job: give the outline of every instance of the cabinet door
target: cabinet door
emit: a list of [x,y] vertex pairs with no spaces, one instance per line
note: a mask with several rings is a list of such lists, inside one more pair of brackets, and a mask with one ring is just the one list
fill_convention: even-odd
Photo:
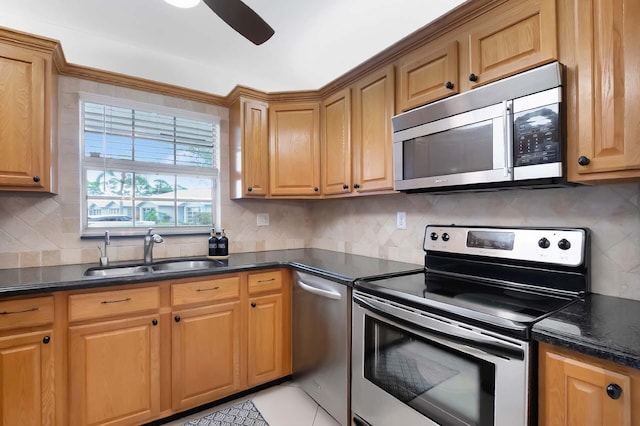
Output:
[[45,82],[46,63],[43,57],[24,49],[13,46],[0,44],[0,116],[0,144],[2,148],[0,158],[0,188],[31,190],[49,190],[50,181],[48,168],[49,156],[49,142],[46,138],[49,133],[46,128],[50,124],[46,117],[47,99]]
[[354,122],[353,135],[354,157],[354,188],[359,192],[393,189],[393,173],[392,169],[393,155],[391,119],[394,113],[394,70],[392,64],[369,75],[357,83],[354,88]]
[[158,316],[147,316],[128,319],[69,327],[69,417],[71,425],[125,425],[138,424],[157,415],[159,411],[160,394],[159,383],[160,366],[159,361],[159,327],[157,323]]
[[240,301],[174,312],[173,316],[174,320],[172,328],[172,383],[173,409],[180,410],[209,402],[231,394],[240,389]]
[[269,118],[270,126],[270,195],[288,195],[292,196],[303,195],[320,195],[320,168],[319,105],[315,103],[283,103],[270,106]]
[[458,76],[458,42],[454,40],[446,45],[441,42],[430,43],[425,46],[401,59],[398,64],[398,80],[397,84],[398,110],[404,111],[459,93]]
[[322,121],[323,125],[322,140],[322,192],[326,195],[350,193],[351,189],[352,179],[351,120],[351,98],[350,89],[345,89],[324,100],[322,106]]
[[248,386],[253,386],[273,380],[288,374],[285,370],[284,352],[283,313],[283,294],[279,293],[258,297],[253,297],[249,299],[250,304],[248,320],[249,327],[248,332]]
[[[627,375],[619,373],[581,359],[581,357],[569,357],[562,353],[546,350],[541,350],[541,373],[540,402],[541,406],[540,417],[540,425],[553,426],[594,426],[607,425],[628,426],[632,424],[632,411],[633,402],[632,397],[631,378]],[[607,388],[610,384],[618,386],[621,392],[617,400],[607,395]]]
[[576,67],[574,75],[576,80],[578,121],[575,133],[569,135],[569,143],[577,145],[577,150],[568,150],[573,154],[568,160],[571,180],[586,181],[600,178],[597,172],[621,172],[609,174],[606,178],[611,179],[640,176],[640,103],[640,81],[637,76],[640,65],[640,2],[629,0],[582,0],[575,2],[575,44],[571,46],[575,49]]
[[476,82],[470,77],[471,87],[487,83],[545,63],[554,60],[557,56],[556,17],[555,0],[522,0],[518,1],[509,1],[477,19],[472,25],[470,36],[470,67],[469,76],[473,73],[477,78]]
[[244,154],[243,158],[244,162],[243,167],[245,189],[245,195],[260,196],[266,196],[268,188],[268,148],[267,106],[263,103],[250,100],[244,102],[243,150]]
[[0,339],[0,410],[2,426],[27,426],[54,425],[54,374],[52,330],[9,336]]

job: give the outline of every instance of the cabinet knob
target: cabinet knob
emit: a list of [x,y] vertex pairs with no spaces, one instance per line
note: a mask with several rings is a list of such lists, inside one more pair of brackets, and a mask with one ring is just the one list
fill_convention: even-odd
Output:
[[590,164],[590,160],[588,157],[584,156],[580,156],[578,159],[578,164],[581,166],[586,166]]
[[180,322],[181,318],[180,316],[176,315],[174,318],[174,319],[176,323]]
[[158,320],[157,319],[153,319],[152,321],[152,325],[155,326],[159,325],[158,324]]
[[612,383],[607,386],[606,390],[607,394],[610,398],[615,400],[619,399],[622,393],[622,389],[618,384]]
[[248,193],[249,192],[252,192],[252,187],[251,186],[247,188]]
[[51,339],[50,340],[50,336],[45,336],[42,341],[43,341],[44,344],[48,344],[49,343]]
[[319,191],[319,188],[318,187],[314,187],[314,191],[317,192]]
[[471,73],[469,76],[469,80],[472,82],[476,82],[478,81],[478,77],[475,73]]
[[343,190],[348,190],[349,186],[350,185],[344,184],[343,185]]
[[252,308],[254,308],[258,305],[254,302],[252,302],[251,305]]
[[355,185],[354,183],[354,188],[356,189],[360,188],[360,185],[356,183]]
[[34,176],[33,179],[33,181],[37,183],[38,182],[40,182],[40,177],[38,176]]
[[454,84],[450,81],[447,81],[445,85],[446,88],[450,90],[452,90],[454,88]]

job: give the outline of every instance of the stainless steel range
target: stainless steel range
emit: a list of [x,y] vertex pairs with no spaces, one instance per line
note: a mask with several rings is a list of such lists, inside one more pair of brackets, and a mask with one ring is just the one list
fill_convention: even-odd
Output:
[[487,425],[510,426],[535,424],[535,346],[530,341],[531,327],[535,322],[568,305],[576,302],[589,291],[589,235],[587,229],[465,227],[428,225],[425,230],[424,249],[426,253],[424,272],[372,281],[357,281],[353,292],[352,327],[352,409],[355,425],[389,426],[408,425]]

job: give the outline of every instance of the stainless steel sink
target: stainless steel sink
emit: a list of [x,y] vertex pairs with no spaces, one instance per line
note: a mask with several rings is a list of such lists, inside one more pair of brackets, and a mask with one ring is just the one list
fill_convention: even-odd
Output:
[[171,272],[175,272],[192,270],[207,269],[222,266],[222,263],[214,260],[183,260],[181,261],[169,261],[159,262],[151,266],[151,268],[154,273]]
[[83,275],[93,277],[108,277],[131,276],[155,273],[159,273],[180,272],[194,270],[200,270],[224,266],[223,263],[215,260],[205,259],[203,260],[169,260],[161,261],[148,265],[135,265],[108,267],[96,267],[87,269]]
[[149,266],[124,266],[122,267],[106,267],[90,268],[85,271],[84,275],[92,277],[114,277],[123,276],[140,275],[152,272]]

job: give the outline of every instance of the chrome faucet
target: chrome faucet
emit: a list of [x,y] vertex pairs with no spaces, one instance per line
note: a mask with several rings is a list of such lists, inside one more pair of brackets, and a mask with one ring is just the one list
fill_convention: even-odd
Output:
[[100,265],[103,267],[108,266],[109,262],[107,250],[108,245],[110,245],[110,239],[109,230],[105,231],[104,242],[104,250],[103,252],[102,247],[98,244],[98,248],[100,251]]
[[161,243],[164,241],[161,235],[155,234],[152,235],[153,228],[148,228],[147,233],[144,238],[144,264],[151,264],[153,261],[153,248],[155,243]]

